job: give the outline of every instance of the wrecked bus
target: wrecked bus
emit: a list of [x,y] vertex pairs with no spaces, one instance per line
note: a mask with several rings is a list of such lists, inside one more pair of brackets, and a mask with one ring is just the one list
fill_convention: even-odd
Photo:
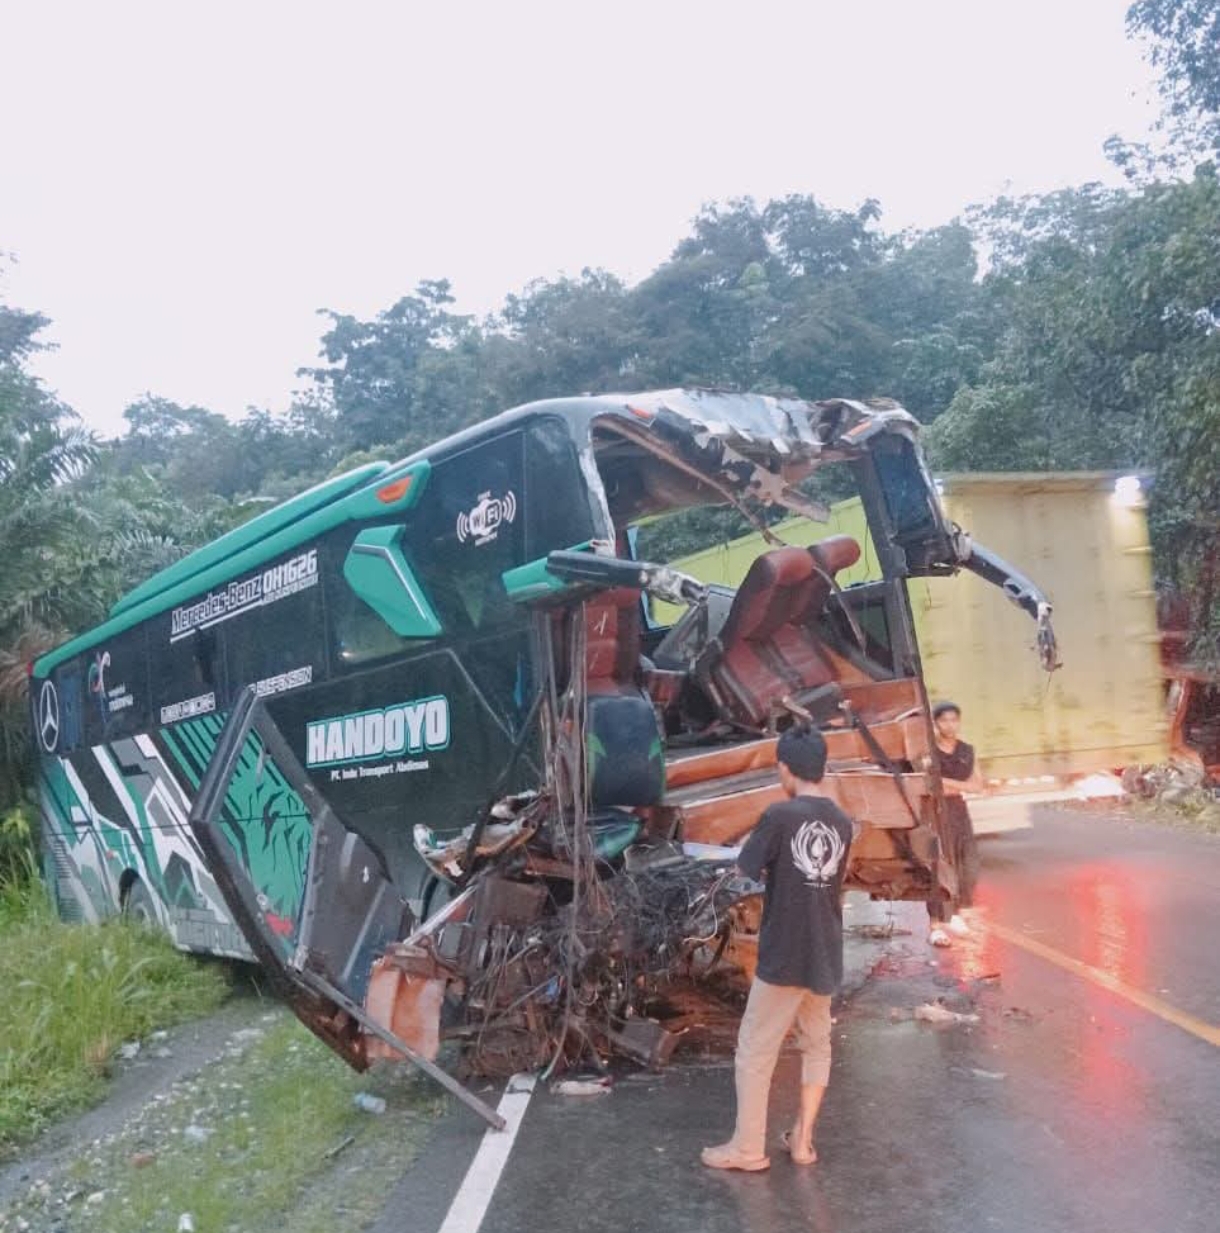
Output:
[[[381,1050],[434,1058],[442,1035],[466,1041],[468,1066],[489,1073],[617,1047],[654,1062],[674,1034],[652,1013],[669,983],[748,971],[760,889],[735,882],[731,854],[777,791],[775,735],[792,722],[819,725],[831,750],[824,790],[862,825],[851,855],[848,884],[886,898],[954,897],[955,879],[936,842],[942,792],[926,760],[932,733],[906,582],[971,569],[1033,617],[1031,640],[1048,671],[1057,662],[1049,603],[1035,585],[946,521],[918,445],[916,421],[899,406],[681,390],[542,401],[506,412],[394,464],[373,463],[322,483],[181,560],[118,601],[106,623],[39,659],[30,679],[47,877],[63,915],[91,921],[122,909],[162,926],[183,948],[262,960],[307,1024],[357,1066]],[[768,542],[735,591],[708,586],[665,564],[634,558],[634,527],[678,510],[733,506]],[[836,578],[862,551],[851,536],[788,547],[771,529],[779,514],[824,520],[828,509],[814,494],[824,469],[842,471],[862,500],[880,578],[844,588]],[[648,598],[681,606],[668,627],[646,621]]]

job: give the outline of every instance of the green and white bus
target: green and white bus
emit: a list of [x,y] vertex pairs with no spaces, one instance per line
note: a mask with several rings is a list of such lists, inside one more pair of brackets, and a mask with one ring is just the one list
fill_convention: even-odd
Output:
[[[688,391],[544,401],[509,411],[395,464],[372,463],[315,486],[158,573],[115,604],[108,619],[35,663],[30,688],[47,878],[64,917],[92,922],[125,909],[159,924],[184,949],[247,957],[251,951],[187,822],[227,714],[243,691],[256,691],[314,785],[341,819],[379,852],[394,884],[418,914],[429,872],[412,838],[416,826],[444,835],[474,824],[494,796],[538,786],[544,778],[545,723],[528,730],[541,684],[556,673],[537,613],[602,604],[590,621],[590,694],[612,695],[600,747],[606,767],[635,767],[641,784],[606,789],[607,802],[679,831],[701,776],[726,800],[760,763],[750,748],[773,737],[784,711],[765,691],[774,678],[787,694],[845,692],[874,729],[868,745],[841,748],[843,799],[862,789],[883,823],[852,869],[859,884],[926,896],[935,860],[910,832],[930,824],[900,798],[911,764],[910,713],[927,718],[905,580],[969,567],[993,579],[1048,629],[1049,607],[1033,586],[946,523],[918,449],[916,424],[901,408]],[[661,566],[630,562],[629,527],[689,506],[734,504],[761,527],[768,505],[816,518],[819,508],[798,484],[824,464],[849,470],[865,502],[872,552],[885,580],[827,592],[757,653],[771,667],[745,684],[718,635],[743,628],[745,598],[688,588],[689,611],[671,628],[649,627],[641,602],[649,589],[673,599],[676,585]],[[281,770],[252,748],[226,790],[224,832],[255,889],[267,928],[290,939],[300,912],[312,825],[300,798]],[[547,568],[555,552],[586,553],[592,571],[581,579]],[[816,677],[781,648],[799,644],[818,661]],[[714,746],[717,755],[696,767],[690,755]],[[895,765],[872,763],[878,739]],[[728,843],[727,822],[712,837]]]

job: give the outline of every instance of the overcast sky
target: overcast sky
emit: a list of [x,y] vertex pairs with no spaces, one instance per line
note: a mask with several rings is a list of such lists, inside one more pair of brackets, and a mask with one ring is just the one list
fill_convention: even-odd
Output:
[[1113,176],[1100,149],[1108,134],[1142,135],[1153,112],[1149,72],[1122,29],[1127,0],[942,0],[667,2],[357,3],[57,3],[0,0],[0,248],[17,259],[0,273],[0,298],[54,319],[46,337],[59,346],[34,367],[97,430],[118,433],[124,406],[145,391],[236,415],[252,404],[281,410],[318,350],[322,306],[369,317],[426,278],[450,277],[463,310],[486,313],[530,279],[599,265],[635,281],[664,260],[704,201],[808,193],[837,208],[878,197],[887,229],[933,226],[1002,191],[1034,191]]

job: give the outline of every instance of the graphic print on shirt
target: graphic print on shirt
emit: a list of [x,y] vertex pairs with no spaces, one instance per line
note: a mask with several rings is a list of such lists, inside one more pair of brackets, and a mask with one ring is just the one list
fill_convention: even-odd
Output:
[[791,851],[794,864],[803,875],[807,884],[813,886],[825,885],[833,880],[843,859],[846,849],[844,842],[834,828],[819,820],[803,823],[791,840]]

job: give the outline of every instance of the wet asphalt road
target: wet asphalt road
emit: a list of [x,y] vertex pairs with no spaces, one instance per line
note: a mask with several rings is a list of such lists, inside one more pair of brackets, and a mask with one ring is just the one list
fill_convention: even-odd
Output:
[[[1048,808],[1031,830],[985,839],[980,904],[984,927],[946,953],[925,946],[923,910],[904,904],[892,910],[896,935],[884,941],[854,935],[849,942],[849,990],[837,1012],[833,1076],[818,1129],[819,1165],[795,1168],[777,1148],[766,1175],[716,1175],[698,1164],[699,1146],[727,1138],[732,1120],[732,1063],[674,1065],[661,1075],[624,1078],[609,1096],[585,1100],[535,1094],[480,1232],[683,1233],[786,1233],[797,1228],[829,1233],[1002,1233],[1169,1230],[1214,1233],[1220,1223],[1220,838]],[[439,1230],[482,1134],[469,1115],[453,1113],[399,1187],[377,1232]],[[772,1124],[777,1134],[792,1113],[797,1073],[794,1057],[784,1057],[773,1088]],[[979,1023],[933,1026],[910,1018],[913,1007],[935,1001],[979,1016]],[[857,926],[886,920],[888,908],[856,900],[847,915]]]

